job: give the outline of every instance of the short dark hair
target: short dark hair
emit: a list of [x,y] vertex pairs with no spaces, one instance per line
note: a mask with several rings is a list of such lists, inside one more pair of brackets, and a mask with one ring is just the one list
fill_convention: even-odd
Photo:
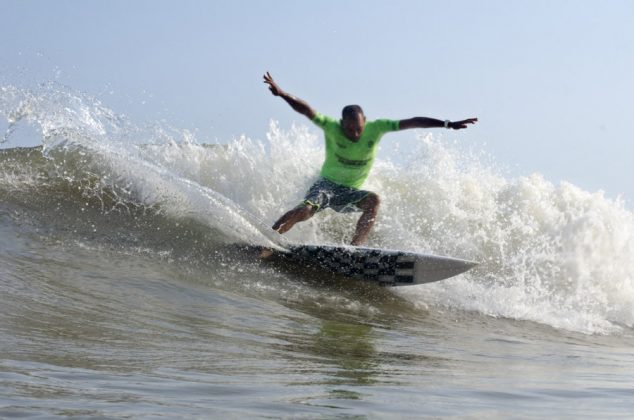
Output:
[[360,114],[360,115],[364,116],[364,113],[362,109],[359,105],[346,105],[342,110],[342,117],[343,119],[350,118],[354,118],[355,116]]

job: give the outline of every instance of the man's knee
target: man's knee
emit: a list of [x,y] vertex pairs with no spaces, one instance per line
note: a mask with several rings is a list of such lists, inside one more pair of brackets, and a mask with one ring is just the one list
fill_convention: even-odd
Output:
[[314,215],[316,211],[315,207],[308,204],[299,205],[289,212],[289,219],[293,221],[294,223],[308,220]]
[[376,193],[370,192],[365,198],[358,203],[358,207],[365,211],[377,211],[381,203],[380,197]]
[[298,212],[300,215],[302,220],[307,220],[313,216],[316,212],[316,207],[307,203],[297,208]]
[[293,226],[297,223],[307,220],[312,217],[316,210],[311,206],[307,204],[302,204],[289,211],[282,216],[278,221],[276,221],[272,227],[272,229],[277,231],[283,233],[289,230]]

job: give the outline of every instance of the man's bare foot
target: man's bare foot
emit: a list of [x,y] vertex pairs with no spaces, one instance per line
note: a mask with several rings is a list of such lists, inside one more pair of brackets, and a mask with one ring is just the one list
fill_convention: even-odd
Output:
[[273,255],[273,251],[271,249],[262,247],[259,254],[259,258],[263,259],[267,259],[271,257]]

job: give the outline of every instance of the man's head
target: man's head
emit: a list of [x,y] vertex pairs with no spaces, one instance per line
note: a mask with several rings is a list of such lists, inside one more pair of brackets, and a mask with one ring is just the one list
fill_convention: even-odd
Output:
[[341,123],[343,131],[347,138],[353,141],[358,141],[364,129],[366,120],[365,116],[362,109],[359,105],[348,105],[343,108]]

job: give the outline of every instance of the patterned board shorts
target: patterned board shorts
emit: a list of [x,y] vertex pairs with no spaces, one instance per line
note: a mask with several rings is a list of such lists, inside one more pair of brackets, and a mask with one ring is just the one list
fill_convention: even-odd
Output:
[[341,213],[345,213],[362,211],[356,204],[365,198],[369,193],[369,191],[361,190],[336,184],[324,178],[319,178],[310,188],[303,201],[302,204],[312,206],[316,212],[329,208]]

